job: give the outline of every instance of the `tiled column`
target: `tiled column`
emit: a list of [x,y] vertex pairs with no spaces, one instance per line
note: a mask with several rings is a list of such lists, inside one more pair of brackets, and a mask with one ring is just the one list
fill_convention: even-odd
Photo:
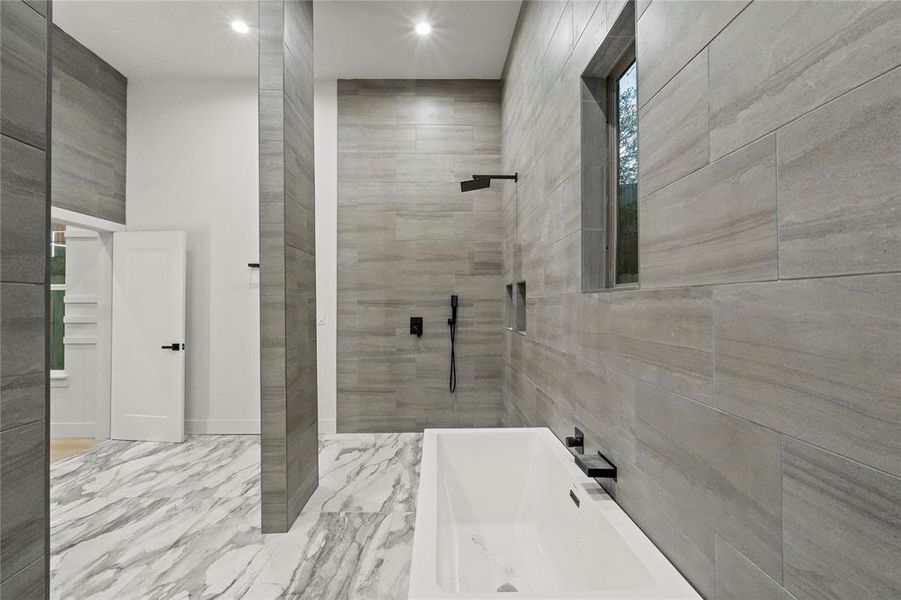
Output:
[[262,478],[262,525],[265,533],[287,531],[318,484],[317,419],[313,126],[313,2],[292,0],[260,0],[260,174]]
[[48,572],[47,405],[49,394],[47,370],[47,267],[49,196],[47,181],[49,160],[48,79],[48,24],[51,7],[49,2],[11,0],[0,2],[0,597],[25,600],[46,597]]

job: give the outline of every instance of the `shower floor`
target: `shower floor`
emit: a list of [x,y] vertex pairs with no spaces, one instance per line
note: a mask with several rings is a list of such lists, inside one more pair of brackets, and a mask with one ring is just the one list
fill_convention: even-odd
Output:
[[258,600],[280,598],[401,600],[406,599],[422,438],[417,434],[338,434],[320,439],[320,486],[288,534],[262,535],[260,531],[259,444],[258,436],[192,436],[183,444],[110,441],[51,465],[51,597],[60,600],[94,599],[209,598]]

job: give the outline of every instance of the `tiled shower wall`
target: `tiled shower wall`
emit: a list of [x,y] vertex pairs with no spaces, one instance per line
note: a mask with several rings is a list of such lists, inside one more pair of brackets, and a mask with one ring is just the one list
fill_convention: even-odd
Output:
[[589,446],[602,448],[619,466],[619,479],[603,485],[706,598],[901,598],[901,195],[901,2],[639,2],[636,6],[640,118],[640,290],[581,294],[579,76],[624,5],[623,1],[525,2],[505,70],[503,102],[503,165],[521,174],[518,190],[504,193],[506,281],[527,280],[527,335],[505,334],[507,424],[549,425],[559,437],[583,427]]
[[264,533],[287,531],[318,485],[318,456],[314,181],[313,154],[313,2],[295,0],[260,0],[260,67],[259,71],[260,133],[261,391],[262,523]]
[[49,501],[47,486],[48,383],[47,360],[47,270],[49,198],[48,180],[50,126],[48,116],[50,2],[0,1],[0,183],[0,362],[0,594],[3,598],[42,599],[47,593],[49,531],[48,527]]
[[[498,81],[343,80],[338,82],[338,229],[337,428],[339,432],[421,431],[425,427],[463,427],[499,425],[502,417],[502,262],[501,181],[491,188],[463,194],[458,183],[476,173],[495,173],[500,167],[500,86]],[[448,393],[450,345],[448,325],[451,294],[459,294],[459,324],[457,342],[457,394]],[[409,317],[424,317],[424,335],[420,338],[409,334]]]

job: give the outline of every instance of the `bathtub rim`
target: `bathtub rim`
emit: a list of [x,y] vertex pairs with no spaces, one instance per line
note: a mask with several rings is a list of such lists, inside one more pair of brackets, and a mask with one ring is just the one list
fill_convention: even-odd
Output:
[[555,600],[585,600],[589,598],[635,600],[692,599],[700,600],[701,596],[596,480],[588,477],[577,466],[571,453],[548,427],[526,427],[522,428],[444,428],[426,429],[423,434],[423,444],[416,512],[408,596],[409,600],[441,600],[449,598],[531,600],[541,600],[547,596],[519,593],[480,592],[463,594],[446,591],[438,583],[437,551],[438,481],[438,438],[442,435],[466,436],[481,435],[499,436],[526,433],[538,436],[545,446],[560,462],[585,509],[598,511],[598,518],[606,519],[618,532],[630,549],[655,576],[656,586],[637,590],[606,590],[570,593],[551,597]]

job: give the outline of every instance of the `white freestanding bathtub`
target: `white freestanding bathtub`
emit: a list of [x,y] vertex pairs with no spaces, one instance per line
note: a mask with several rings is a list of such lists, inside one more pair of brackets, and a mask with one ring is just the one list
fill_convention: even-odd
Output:
[[448,598],[505,599],[683,599],[700,597],[651,542],[593,479],[584,476],[563,444],[546,428],[522,429],[438,429],[425,431],[414,538],[409,598],[413,600]]

